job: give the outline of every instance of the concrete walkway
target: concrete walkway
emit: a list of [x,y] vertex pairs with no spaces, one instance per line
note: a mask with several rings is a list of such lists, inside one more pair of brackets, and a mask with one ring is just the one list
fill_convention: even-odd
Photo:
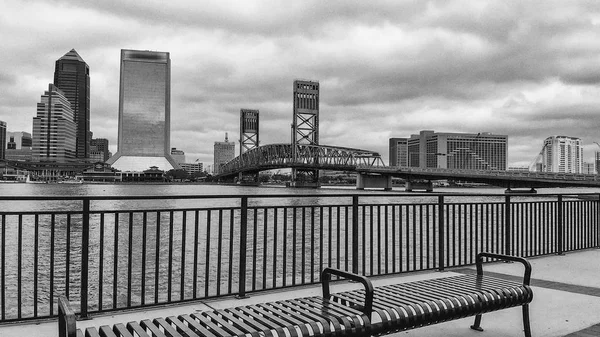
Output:
[[[534,299],[530,306],[532,332],[533,336],[557,337],[562,336],[576,337],[593,336],[600,336],[600,250],[588,250],[559,256],[549,256],[529,259],[532,265],[532,286],[534,290]],[[289,298],[319,295],[321,291],[316,285],[292,289],[275,291],[253,296],[247,299],[239,300],[231,297],[185,305],[170,306],[148,310],[95,317],[90,320],[78,322],[79,328],[109,324],[120,322],[138,321],[142,319],[167,316],[285,299]],[[484,315],[482,321],[483,333],[468,329],[474,318],[468,318],[394,334],[394,336],[439,336],[450,337],[459,336],[488,337],[523,336],[521,307],[498,311]],[[41,337],[56,337],[58,329],[56,321],[44,321],[36,323],[0,325],[0,337],[24,336]],[[401,276],[371,278],[375,286],[433,278],[446,277],[463,273],[474,273],[474,267],[447,270],[443,272],[430,272],[414,273]],[[484,272],[488,272],[497,277],[514,278],[522,275],[523,269],[520,264],[495,263],[484,265]],[[356,288],[358,284],[337,284],[332,291],[339,291]]]

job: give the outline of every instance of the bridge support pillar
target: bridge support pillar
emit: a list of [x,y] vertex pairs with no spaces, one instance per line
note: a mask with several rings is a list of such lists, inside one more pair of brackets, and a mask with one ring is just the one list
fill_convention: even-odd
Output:
[[392,177],[384,175],[373,175],[358,173],[357,178],[356,188],[360,190],[364,190],[366,188],[380,188],[386,191],[392,191]]
[[420,190],[424,190],[427,192],[432,192],[433,190],[433,185],[431,181],[413,181],[407,180],[405,183],[405,191],[407,192],[411,192],[417,189]]

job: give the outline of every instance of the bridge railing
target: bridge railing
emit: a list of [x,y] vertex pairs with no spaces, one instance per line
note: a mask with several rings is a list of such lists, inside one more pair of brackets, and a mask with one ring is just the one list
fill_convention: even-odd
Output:
[[[595,181],[600,181],[600,175],[594,174],[559,173],[545,172],[510,171],[506,170],[478,170],[431,168],[422,168],[393,166],[387,166],[389,167],[378,168],[378,171],[382,171],[393,172],[397,171],[421,173],[439,173],[456,174],[474,176],[490,176],[513,177],[521,177],[558,180],[572,180]],[[359,166],[358,169],[368,169],[368,166]]]
[[577,196],[561,195],[511,196],[483,195],[312,194],[308,195],[150,196],[120,197],[0,197],[0,323],[57,316],[56,297],[66,294],[83,317],[98,313],[230,295],[245,295],[258,291],[319,282],[319,272],[327,265],[367,275],[381,275],[464,266],[475,263],[475,256],[480,250],[528,257],[599,247],[599,194],[589,194]]

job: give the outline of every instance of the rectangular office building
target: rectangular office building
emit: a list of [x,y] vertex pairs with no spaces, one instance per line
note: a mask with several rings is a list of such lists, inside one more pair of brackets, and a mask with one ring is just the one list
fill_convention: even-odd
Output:
[[[429,130],[424,130],[417,135],[413,135],[409,138],[390,138],[390,166],[393,158],[398,163],[407,164],[393,166],[403,166],[425,168],[463,169],[472,170],[507,170],[507,150],[508,136],[488,133],[439,133]],[[391,156],[393,151],[397,152],[396,157]],[[395,143],[395,148],[391,147]]]
[[106,162],[121,171],[129,171],[142,172],[153,166],[165,171],[179,167],[170,154],[170,57],[168,52],[161,52],[130,50],[121,50],[121,64],[119,110],[118,148],[116,154]]

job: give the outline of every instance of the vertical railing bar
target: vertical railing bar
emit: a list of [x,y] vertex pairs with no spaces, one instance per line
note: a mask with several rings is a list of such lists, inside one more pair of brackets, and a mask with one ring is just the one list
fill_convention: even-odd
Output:
[[404,264],[403,263],[403,241],[404,243],[402,232],[403,234],[402,228],[403,218],[402,205],[398,205],[398,258],[399,268],[398,272],[402,272]]
[[391,209],[392,215],[391,214],[392,226],[392,273],[396,273],[396,243],[396,206],[392,205]]
[[381,205],[377,205],[377,257],[378,275],[380,275],[381,274],[382,256],[381,257],[382,251],[382,239],[381,218]]
[[341,248],[341,246],[340,248],[341,240],[341,236],[340,213],[340,206],[336,206],[336,239],[337,237],[336,246],[336,253],[337,251],[336,261],[337,261],[336,266],[339,270],[341,266],[340,264]]
[[[1,308],[0,308],[2,320],[6,320],[6,256],[6,238],[6,215],[2,214],[1,218],[2,222],[1,237],[1,242],[3,243],[0,248],[0,255],[1,259],[2,273],[0,279],[1,280],[0,287],[0,292]],[[52,313],[53,302],[52,289],[51,287],[50,294],[50,307]],[[51,258],[52,260],[53,250],[51,250]],[[54,238],[52,236],[51,240]]]
[[273,213],[273,257],[272,272],[273,276],[272,280],[273,288],[277,288],[277,255],[278,239],[277,241],[278,233],[278,208],[274,206]]
[[206,229],[206,240],[205,263],[205,278],[204,276],[205,284],[204,282],[205,287],[204,296],[207,297],[209,296],[210,280],[210,261],[211,261],[210,257],[211,235],[211,226],[212,210],[207,210]]
[[[170,302],[172,301],[173,273],[173,254],[174,246],[173,248],[174,240],[174,211],[170,209],[169,214],[169,221],[168,244],[168,264],[167,287],[167,301]],[[208,272],[207,275],[208,277]]]
[[[20,319],[22,318],[22,266],[23,244],[23,236],[22,219],[23,215],[19,213],[18,218],[18,223],[17,254],[18,254],[17,259],[17,318]],[[68,285],[68,276],[66,279]],[[67,248],[67,255],[69,251]],[[67,268],[68,270],[68,263]],[[68,297],[68,291],[67,294]]]
[[425,249],[427,253],[426,255],[425,253],[427,260],[427,269],[431,268],[431,264],[429,260],[431,259],[431,250],[429,244],[430,243],[429,238],[430,233],[429,226],[431,223],[431,214],[429,213],[431,206],[429,205],[425,205],[425,212],[426,212],[425,216],[426,220],[425,225],[425,245],[426,243]]
[[362,237],[362,273],[366,275],[366,262],[367,258],[366,249],[366,237],[367,233],[366,226],[366,205],[362,205],[362,223],[362,229],[361,235]]
[[310,270],[311,276],[310,278],[312,284],[315,282],[315,275],[314,271],[315,263],[314,245],[315,243],[315,207],[311,205],[311,241],[310,239],[311,250],[314,254],[311,254],[311,266]]
[[142,245],[141,268],[141,288],[140,301],[142,306],[145,305],[146,289],[146,269],[147,247],[147,211],[142,212]]
[[345,270],[349,270],[349,221],[348,217],[349,207],[347,206],[346,205],[344,209],[345,227]]
[[128,225],[129,232],[128,235],[129,236],[128,241],[128,251],[127,272],[127,306],[131,308],[132,291],[133,257],[133,212],[129,212]]
[[[65,240],[66,247],[65,252],[66,250],[65,261],[65,296],[70,299],[70,282],[71,278],[70,275],[71,257],[70,259],[71,253],[71,214],[67,214],[66,235],[66,242]],[[19,226],[21,222],[21,214],[19,217]],[[20,277],[19,280],[19,288],[21,284]],[[20,295],[20,287],[18,292]],[[19,244],[21,241],[19,238]],[[20,259],[19,261],[19,267],[20,265]],[[21,249],[18,250],[21,252]],[[20,319],[20,313],[19,316]],[[19,307],[20,309],[20,304]]]
[[[54,286],[54,269],[55,237],[55,232],[56,228],[55,221],[55,215],[53,212],[51,215],[51,224],[50,247],[50,303],[50,315],[53,316],[54,314],[54,299],[55,295]],[[3,294],[6,289],[3,286]],[[2,241],[5,242],[5,240]]]
[[218,239],[217,246],[218,244],[217,255],[217,267],[216,294],[217,296],[221,295],[221,281],[222,259],[222,255],[223,231],[223,210],[219,208],[218,231]]
[[293,206],[292,237],[292,285],[296,284],[296,253],[297,245],[296,247],[297,225],[297,208]]
[[[404,205],[406,209],[405,208],[406,224],[406,271],[410,271],[410,260],[411,256],[410,251],[410,215],[409,206],[411,205]],[[414,231],[413,234],[414,236]]]
[[[474,205],[471,202],[469,205],[469,239],[468,250],[466,246],[465,249],[465,255],[469,257],[467,260],[468,262],[466,263],[470,264],[474,263],[473,250],[473,236],[474,232],[473,223],[473,219],[476,215],[473,212]],[[478,205],[475,205],[475,210],[477,209],[476,206]]]
[[88,318],[88,300],[89,288],[88,284],[89,272],[89,257],[90,235],[90,198],[83,198],[82,203],[83,207],[82,218],[82,239],[81,278],[80,299],[81,297],[80,314],[81,318]]
[[288,242],[287,238],[288,230],[287,232],[288,217],[288,213],[287,215],[288,208],[284,206],[283,211],[283,249],[282,253],[283,279],[283,286],[284,288],[287,284],[287,253],[288,255],[287,246],[287,242]]
[[465,227],[465,233],[466,231],[466,209],[467,205],[463,203],[458,205],[458,241],[457,239],[458,247],[457,251],[458,253],[458,265],[462,265],[464,260],[463,253],[463,241],[465,241],[464,243],[466,246],[466,239],[463,239],[463,227]]
[[263,282],[263,289],[266,289],[267,279],[266,280],[267,274],[267,266],[268,244],[268,229],[267,231],[268,225],[268,209],[266,206],[263,211],[263,261],[262,266],[263,272],[262,270]]
[[301,272],[301,280],[300,284],[305,284],[306,278],[306,207],[302,207],[302,214],[301,237]]
[[439,194],[438,199],[438,232],[439,238],[438,243],[439,241],[438,252],[438,260],[439,258],[438,267],[439,271],[443,271],[445,266],[444,262],[445,254],[444,256],[445,250],[444,242],[445,232],[445,221],[444,214],[445,211],[444,196]]
[[374,217],[373,207],[371,204],[369,207],[370,229],[369,233],[370,243],[369,245],[370,249],[369,254],[370,270],[370,274],[368,275],[374,275],[374,221],[373,217]]
[[557,251],[558,255],[563,255],[563,196],[558,194],[557,199]]
[[195,210],[194,229],[194,250],[193,254],[194,258],[193,263],[193,296],[196,300],[198,297],[198,256],[199,256],[198,252],[199,240],[199,218],[200,214],[199,210]]
[[100,215],[100,223],[99,254],[99,258],[98,265],[99,263],[98,286],[98,311],[103,311],[103,296],[104,274],[104,253],[105,245],[104,247],[105,225],[105,214],[103,211]]
[[230,217],[229,240],[230,243],[229,248],[229,253],[228,258],[229,256],[228,273],[229,277],[228,278],[228,294],[232,294],[233,290],[233,264],[234,242],[234,228],[235,210],[231,209],[229,215],[230,213]]
[[248,196],[242,196],[240,202],[240,237],[239,241],[240,245],[239,256],[240,260],[239,265],[239,283],[238,298],[246,298],[246,262],[247,240],[247,224],[248,202]]
[[384,207],[384,211],[385,215],[384,219],[385,237],[384,236],[385,241],[384,243],[385,249],[385,262],[384,260],[385,268],[385,274],[389,274],[389,222],[388,211],[388,207],[387,203]]
[[258,233],[258,209],[254,207],[253,212],[253,229],[252,260],[252,268],[253,266],[252,275],[252,291],[256,290],[257,272],[257,243],[258,237],[257,239]]
[[511,246],[511,197],[508,195],[505,196],[504,219],[505,219],[504,224],[505,245],[504,250],[505,255],[512,255]]
[[[359,197],[355,194],[352,198],[352,273],[358,273],[359,271],[359,213],[359,209],[358,205]],[[321,227],[322,229],[322,222]],[[322,240],[321,243],[322,246]]]
[[[457,253],[456,255],[457,241],[457,237],[456,239],[457,232],[456,230],[457,226],[456,221],[458,216],[459,224],[459,231],[460,229],[460,204],[452,204],[452,266],[457,266],[456,261]],[[459,248],[459,255],[458,253],[459,262],[460,264],[460,245]],[[458,215],[456,211],[456,210],[458,207]],[[460,233],[459,236],[460,238]]]
[[182,211],[182,222],[181,253],[181,266],[180,289],[180,300],[183,300],[185,297],[185,284],[186,266],[187,244],[186,246],[187,236],[187,211]]
[[159,284],[160,268],[160,249],[161,227],[161,212],[157,210],[156,215],[156,223],[155,246],[155,266],[154,274],[155,278],[154,283],[154,304],[159,303],[159,288],[160,282]]
[[423,270],[424,265],[423,258],[424,253],[423,238],[423,222],[424,224],[423,204],[420,204],[419,207],[419,264],[420,270]]
[[[39,271],[38,269],[39,265],[38,261],[39,257],[39,215],[35,213],[34,220],[34,282],[33,286],[34,286],[33,292],[34,302],[34,310],[33,317],[38,317],[38,275]],[[2,245],[5,245],[5,241],[2,241]]]
[[320,206],[319,228],[319,270],[323,270],[324,266],[324,213],[324,207]]
[[118,263],[119,231],[119,213],[115,211],[114,236],[114,245],[113,250],[114,248],[113,261],[113,283],[112,287],[113,292],[112,305],[112,309],[117,309],[118,275]]
[[332,207],[328,205],[328,267],[332,267],[332,256],[333,252],[332,245],[333,247],[332,226]]

